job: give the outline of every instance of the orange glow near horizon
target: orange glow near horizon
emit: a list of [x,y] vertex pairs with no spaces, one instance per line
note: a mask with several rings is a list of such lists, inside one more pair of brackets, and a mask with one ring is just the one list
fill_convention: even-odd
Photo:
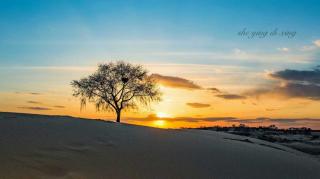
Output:
[[[163,88],[164,96],[163,101],[154,104],[149,108],[143,108],[137,111],[123,111],[122,115],[123,119],[122,121],[133,124],[162,128],[179,128],[184,127],[191,128],[195,127],[219,125],[222,126],[229,126],[233,124],[222,121],[205,121],[199,120],[195,122],[191,119],[214,117],[233,117],[243,119],[253,119],[258,117],[281,118],[318,118],[319,114],[319,103],[313,101],[294,99],[289,100],[265,99],[258,101],[253,101],[252,99],[240,100],[225,100],[217,98],[210,94],[200,91],[193,91]],[[96,111],[93,104],[88,103],[85,109],[80,110],[80,101],[69,94],[51,93],[44,94],[16,93],[0,93],[0,103],[1,111],[44,114],[49,115],[67,115],[77,117],[108,120],[114,121],[116,115],[112,112],[100,111]],[[215,107],[195,108],[185,105],[189,102],[196,102],[197,100]],[[249,125],[268,125],[259,123],[253,124]],[[185,120],[176,120],[176,118],[185,118]],[[131,120],[131,119],[139,118],[139,120]],[[313,126],[316,128],[320,128],[320,126]]]
[[[133,124],[164,128],[198,127],[202,126],[223,125],[231,125],[233,124],[220,121],[194,121],[191,119],[214,117],[232,117],[242,119],[252,119],[261,117],[270,118],[309,118],[320,119],[320,112],[319,110],[320,102],[306,99],[292,99],[284,100],[279,96],[262,97],[258,99],[252,98],[233,100],[224,99],[216,97],[214,93],[203,90],[193,90],[165,87],[160,87],[163,94],[163,100],[158,103],[154,103],[148,108],[143,108],[133,111],[123,111],[122,115],[123,121]],[[39,92],[39,94],[34,93],[30,90],[27,92],[0,92],[0,111],[4,111],[27,113],[33,113],[51,115],[67,115],[77,117],[97,119],[110,120],[114,121],[116,115],[112,112],[100,111],[96,111],[94,104],[88,103],[84,109],[80,110],[80,101],[72,96],[72,90],[70,86],[63,84],[62,87],[58,87],[53,90],[44,90]],[[200,107],[190,106],[189,103],[194,104],[208,104]],[[176,120],[176,118],[191,118],[184,120]],[[127,119],[139,118],[139,120],[127,120]],[[226,87],[227,91],[232,90]],[[263,125],[261,124],[250,124],[253,125]],[[320,125],[314,127],[320,128]],[[152,118],[146,119],[151,116]]]
[[166,121],[164,120],[155,120],[153,123],[154,127],[164,128],[166,125]]

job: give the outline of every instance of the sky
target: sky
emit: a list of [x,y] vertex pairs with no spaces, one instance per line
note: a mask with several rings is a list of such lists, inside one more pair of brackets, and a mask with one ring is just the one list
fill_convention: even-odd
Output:
[[0,0],[0,111],[4,111],[77,116],[81,117],[113,120],[115,115],[109,112],[97,112],[91,104],[81,111],[79,99],[73,97],[70,82],[93,73],[99,63],[121,60],[136,64],[141,64],[152,74],[156,74],[163,92],[163,100],[147,108],[124,112],[124,122],[165,128],[206,126],[211,125],[229,125],[243,123],[253,126],[275,124],[281,127],[298,127],[305,126],[320,129],[320,73],[319,68],[320,46],[319,1],[310,0],[306,1],[270,0],[261,1],[247,0],[198,0],[149,0],[95,1],[73,0],[42,1],[34,0]]

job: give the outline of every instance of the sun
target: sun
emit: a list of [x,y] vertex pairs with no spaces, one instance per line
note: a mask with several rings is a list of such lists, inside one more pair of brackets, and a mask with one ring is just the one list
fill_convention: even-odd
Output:
[[162,112],[157,112],[156,115],[158,118],[168,118],[171,116],[169,114]]
[[164,120],[157,120],[153,122],[153,123],[155,127],[160,127],[160,128],[165,126],[166,125],[166,121]]
[[167,125],[167,121],[163,119],[168,118],[172,117],[168,114],[163,112],[157,112],[156,115],[157,119],[156,117],[157,120],[154,120],[152,125],[155,127],[162,128],[163,128]]

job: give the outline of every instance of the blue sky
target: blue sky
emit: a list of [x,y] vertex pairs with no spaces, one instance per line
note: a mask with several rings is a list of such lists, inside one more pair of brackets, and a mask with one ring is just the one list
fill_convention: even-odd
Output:
[[[141,62],[196,63],[213,64],[222,62],[218,59],[213,60],[205,58],[197,59],[186,57],[164,56],[156,55],[161,52],[198,52],[228,53],[235,49],[239,49],[252,52],[275,53],[277,48],[285,47],[296,48],[306,45],[319,38],[320,27],[318,21],[320,15],[317,9],[320,5],[318,1],[226,1],[167,1],[163,0],[147,1],[74,1],[2,1],[0,3],[0,59],[1,65],[12,66],[35,66],[94,65],[101,60],[122,58]],[[293,39],[281,38],[277,37],[261,39],[246,39],[236,35],[241,29],[269,31],[276,29],[296,31],[298,35]],[[262,65],[256,62],[251,64],[244,63],[244,65]],[[231,61],[226,63],[233,63],[237,65],[242,65],[236,62]]]

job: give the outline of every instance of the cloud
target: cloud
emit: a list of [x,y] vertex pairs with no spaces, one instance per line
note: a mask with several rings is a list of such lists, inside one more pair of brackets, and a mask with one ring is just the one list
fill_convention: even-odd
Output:
[[157,81],[159,83],[165,86],[175,88],[192,89],[203,89],[198,85],[197,85],[193,82],[189,80],[183,78],[170,76],[165,76],[158,74],[152,74],[151,77]]
[[217,94],[214,96],[228,100],[246,99],[246,96],[237,94],[229,94],[225,92],[223,92],[217,88],[208,88],[206,89],[212,92]]
[[312,84],[307,84],[289,83],[285,83],[285,84],[270,88],[271,89],[257,89],[246,92],[246,95],[251,96],[255,96],[257,97],[267,95],[280,96],[290,98],[305,98],[315,100],[320,100],[320,86]]
[[168,58],[178,58],[195,59],[199,59],[200,61],[204,59],[219,62],[222,60],[227,60],[228,62],[233,61],[237,62],[240,60],[243,62],[252,62],[250,61],[266,62],[266,59],[268,59],[268,64],[271,60],[274,63],[292,62],[294,63],[309,62],[313,57],[308,54],[294,54],[286,53],[288,54],[278,53],[265,53],[249,51],[237,48],[235,48],[227,52],[223,52],[201,51],[163,51],[157,52],[143,53],[144,55],[159,56],[164,56]]
[[269,111],[274,111],[279,110],[281,109],[271,108],[267,108],[264,110]]
[[17,92],[14,93],[17,94],[23,94],[36,95],[41,95],[41,93],[35,92],[21,92],[17,91]]
[[206,108],[212,106],[210,104],[198,103],[187,103],[185,104],[193,108]]
[[286,95],[289,97],[294,97],[307,98],[311,99],[318,100],[320,99],[320,86],[312,84],[305,84],[287,83],[285,86],[279,87],[275,89],[275,92]]
[[41,104],[41,102],[35,101],[27,101],[27,103],[34,104]]
[[268,119],[270,118],[266,119],[267,120],[272,121],[270,122],[285,123],[289,123],[304,122],[319,122],[320,124],[320,119],[304,118],[290,119],[282,118],[276,119],[278,118],[274,119]]
[[19,107],[17,108],[23,109],[36,110],[41,110],[39,111],[48,110],[53,110],[51,108],[41,107],[33,107],[21,106],[23,107]]
[[313,45],[308,45],[310,46],[303,46],[301,49],[301,51],[311,51],[316,49],[317,47]]
[[320,39],[316,40],[313,42],[315,46],[320,47]]
[[245,51],[237,48],[236,47],[233,51],[234,54],[240,56],[246,56],[249,54]]
[[65,106],[57,105],[56,105],[52,107],[59,108],[65,108]]
[[214,93],[221,93],[221,91],[217,88],[211,87],[213,88],[208,88],[206,89]]
[[199,121],[215,122],[222,121],[226,121],[224,122],[229,121],[229,122],[232,121],[237,120],[237,118],[231,117],[208,117],[206,118],[198,118]]
[[269,75],[272,77],[278,79],[289,81],[303,82],[316,83],[320,83],[320,70],[317,68],[313,70],[301,70],[303,71],[296,70],[292,70],[288,69],[281,71],[276,72],[272,74]]
[[230,121],[237,120],[237,118],[231,117],[213,117],[203,118],[185,117],[167,118],[160,118],[155,115],[157,114],[151,114],[144,118],[129,118],[126,120],[135,121],[150,121],[161,120],[165,120],[169,122],[199,122],[204,121],[211,122],[226,121]]
[[281,48],[277,48],[278,51],[285,52],[289,52],[291,50],[289,48],[283,47]]
[[277,118],[273,118],[259,117],[261,118],[249,119],[240,119],[237,121],[244,123],[273,123],[282,124],[286,124],[290,123],[290,125],[294,125],[294,123],[298,124],[299,123],[316,123],[320,124],[320,119],[308,118]]
[[[308,62],[314,58],[308,54],[295,54],[285,53],[287,54],[281,53],[264,53],[266,54],[261,53],[257,53],[245,51],[237,48],[236,47],[233,51],[233,55],[229,55],[230,60],[236,60],[234,59],[243,60],[253,60],[261,62],[266,62],[266,60],[267,58],[269,62],[271,61],[274,63],[283,62],[285,61],[291,63],[304,63]],[[286,52],[290,51],[290,49],[285,47],[281,48],[278,48],[279,51]],[[227,58],[219,58],[222,59],[229,59]]]
[[279,82],[269,88],[261,89],[256,89],[245,93],[250,96],[274,95],[278,95],[291,98],[305,98],[315,100],[320,100],[320,72],[319,67],[314,68],[316,69],[310,70],[292,70],[288,69],[269,74],[270,77],[278,81]]
[[34,92],[30,92],[29,94],[34,95],[41,95],[41,93]]
[[246,96],[239,95],[235,94],[220,94],[215,96],[217,97],[229,100],[240,99],[246,99]]
[[312,45],[307,45],[302,47],[301,50],[302,51],[311,51],[315,50],[320,47],[320,39],[313,41]]
[[306,127],[308,126],[313,128],[320,129],[320,119],[306,118],[273,118],[261,117],[250,119],[241,119],[233,117],[210,117],[200,118],[188,117],[166,118],[158,118],[155,114],[151,114],[145,118],[129,118],[126,120],[133,121],[149,121],[164,120],[168,122],[189,122],[193,123],[198,122],[223,122],[231,124],[245,124],[258,126],[267,126],[273,124],[274,124],[281,127],[302,127],[302,126]]

